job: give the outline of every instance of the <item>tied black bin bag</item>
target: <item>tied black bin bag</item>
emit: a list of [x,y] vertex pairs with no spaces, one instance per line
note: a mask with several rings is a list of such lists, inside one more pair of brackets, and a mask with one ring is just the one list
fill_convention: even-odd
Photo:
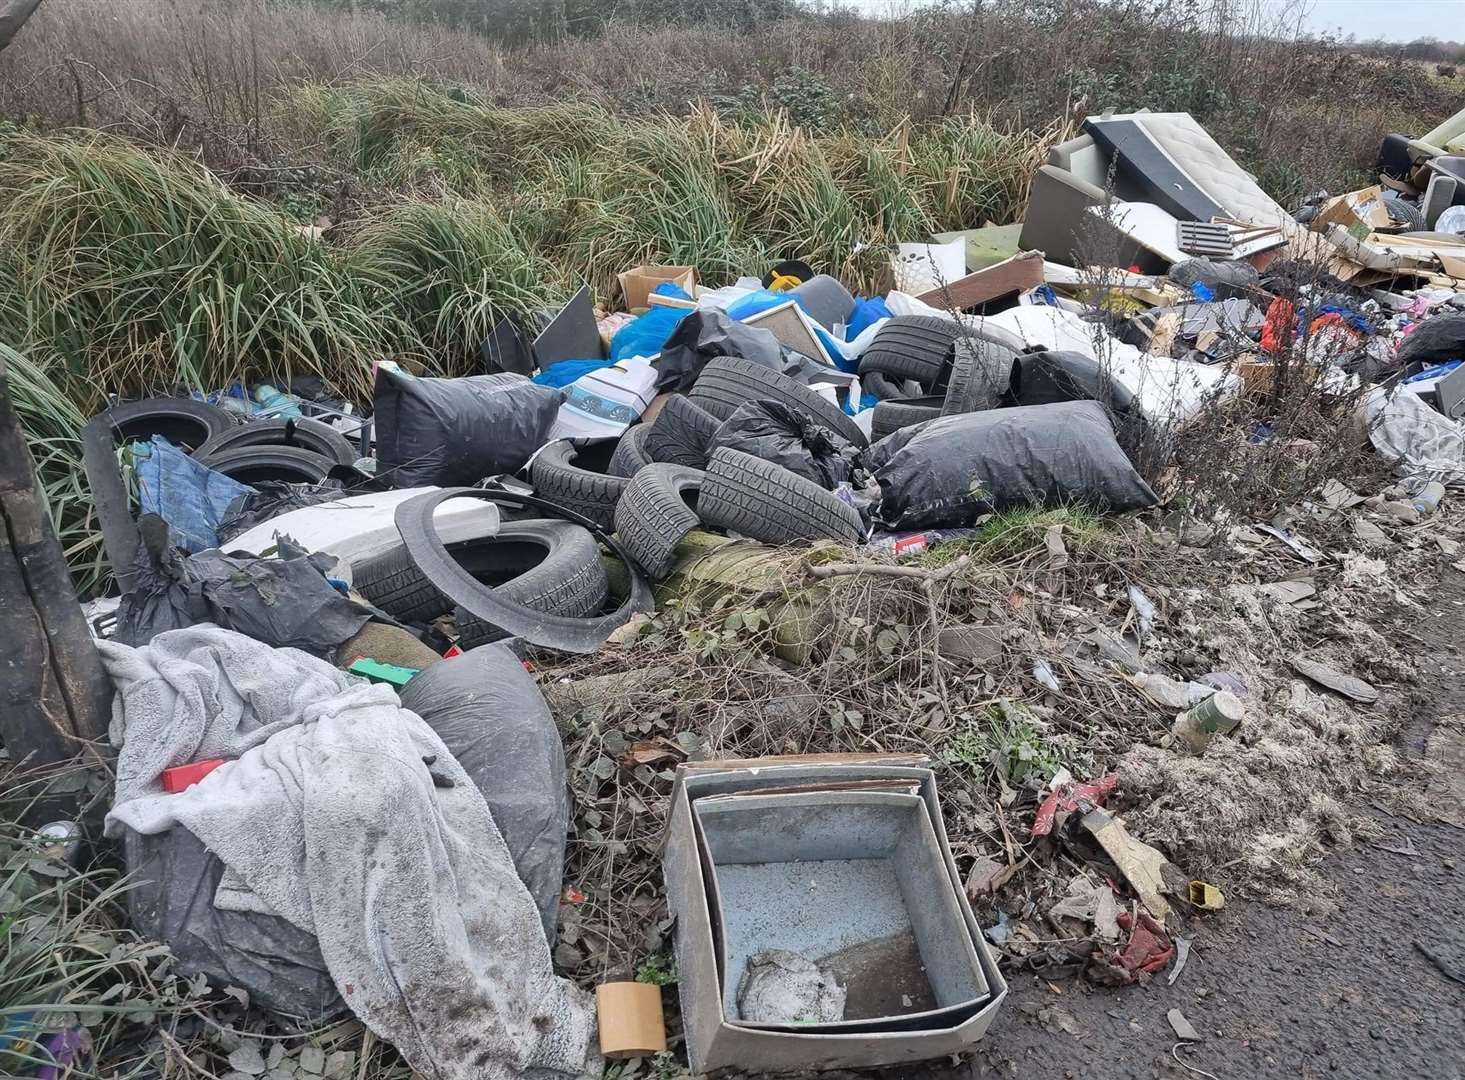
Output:
[[776,401],[756,400],[740,405],[715,433],[707,453],[726,446],[779,465],[828,489],[850,480],[861,450],[819,422],[807,412]]
[[683,318],[663,345],[657,365],[657,392],[690,390],[704,367],[713,359],[724,356],[739,357],[785,373],[786,355],[788,351],[770,331],[733,320],[723,312],[715,309],[694,312]]
[[466,486],[493,474],[518,472],[546,441],[562,401],[561,391],[532,383],[522,375],[506,373],[455,378],[420,378],[378,366],[374,394],[374,419],[379,477],[399,488],[422,486]]
[[883,495],[875,517],[888,529],[970,525],[980,513],[1026,505],[1057,505],[1074,500],[1117,512],[1154,506],[1158,499],[1123,454],[1105,407],[1091,400],[949,415],[894,432],[867,451],[866,465],[874,471]]

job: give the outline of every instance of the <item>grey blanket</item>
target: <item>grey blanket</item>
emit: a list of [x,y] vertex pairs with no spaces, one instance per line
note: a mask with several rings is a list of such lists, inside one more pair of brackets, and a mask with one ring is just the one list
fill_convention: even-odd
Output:
[[[599,1075],[589,996],[554,975],[539,915],[479,791],[429,726],[401,705],[391,688],[364,683],[299,650],[272,648],[243,635],[206,625],[165,632],[142,648],[98,642],[117,692],[110,735],[119,752],[116,799],[106,827],[115,836],[124,825],[146,835],[183,824],[229,867],[215,895],[216,907],[274,913],[317,936],[323,957],[346,1004],[377,1035],[396,1046],[419,1074],[444,1080]],[[212,757],[234,758],[181,794],[162,793],[162,769]]]

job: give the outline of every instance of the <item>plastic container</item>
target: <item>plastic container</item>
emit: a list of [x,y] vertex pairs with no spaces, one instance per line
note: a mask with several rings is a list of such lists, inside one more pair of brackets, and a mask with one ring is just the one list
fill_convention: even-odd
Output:
[[258,384],[253,391],[253,398],[259,407],[258,411],[273,417],[302,417],[303,415],[298,403],[299,399],[268,384]]
[[1245,709],[1239,699],[1227,691],[1218,691],[1177,716],[1171,730],[1176,740],[1192,752],[1202,753],[1217,734],[1227,734],[1236,729],[1244,719]]
[[1411,505],[1422,516],[1427,515],[1435,511],[1446,492],[1445,486],[1437,481],[1430,481],[1411,501]]

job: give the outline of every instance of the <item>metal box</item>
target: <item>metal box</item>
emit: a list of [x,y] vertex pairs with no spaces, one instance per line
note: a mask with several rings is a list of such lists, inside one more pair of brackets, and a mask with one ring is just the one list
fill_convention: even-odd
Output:
[[[676,942],[682,1009],[689,1060],[694,1073],[729,1067],[777,1072],[891,1065],[945,1056],[966,1049],[986,1032],[1007,989],[968,906],[945,836],[933,776],[925,759],[892,755],[817,755],[796,758],[690,764],[681,768],[673,791],[664,858],[669,904],[677,921]],[[757,849],[738,846],[764,844],[766,854],[789,854],[791,846],[773,847],[769,830],[729,829],[703,847],[698,824],[718,829],[717,814],[770,809],[765,797],[782,799],[803,795],[805,807],[823,804],[827,813],[865,815],[858,823],[821,825],[828,844],[821,850],[839,855],[836,837],[846,835],[845,853],[895,852],[889,841],[893,829],[914,848],[902,858],[924,865],[933,896],[915,902],[926,947],[919,946],[931,994],[905,1015],[849,1016],[843,1022],[814,1025],[748,1025],[736,1018],[736,1001],[724,992],[730,984],[735,996],[739,945],[747,921],[741,906],[751,894],[745,881],[733,886],[719,874],[718,850],[727,866],[746,865]],[[896,805],[900,808],[861,849],[857,834]],[[943,941],[946,955],[936,968],[927,951]],[[803,836],[812,838],[810,811],[804,809]],[[880,895],[892,900],[891,880],[886,877]],[[906,917],[913,916],[909,899],[901,895]],[[863,798],[894,794],[896,802]],[[868,1004],[854,1011],[884,1011]]]

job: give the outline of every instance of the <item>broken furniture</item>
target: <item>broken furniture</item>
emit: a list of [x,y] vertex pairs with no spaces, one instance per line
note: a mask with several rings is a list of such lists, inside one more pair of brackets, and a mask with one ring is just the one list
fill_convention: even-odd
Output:
[[[1022,248],[1043,250],[1050,260],[1077,266],[1098,262],[1118,266],[1137,265],[1145,272],[1162,272],[1178,255],[1176,222],[1222,220],[1244,226],[1266,226],[1283,230],[1278,242],[1295,228],[1289,215],[1242,169],[1188,113],[1137,113],[1089,117],[1084,124],[1084,134],[1053,147],[1035,176],[1020,241]],[[1107,206],[1116,201],[1124,206],[1132,226],[1090,208]],[[1107,245],[1117,247],[1100,261],[1091,256]]]
[[[949,850],[928,759],[906,755],[826,755],[683,764],[674,786],[664,860],[670,910],[677,920],[676,948],[689,1062],[694,1073],[733,1066],[748,1070],[860,1068],[917,1061],[958,1052],[983,1037],[1007,989],[970,910]],[[739,988],[754,956],[792,954],[812,962],[844,987],[845,1004],[841,1020],[754,1022],[740,1018]]]

